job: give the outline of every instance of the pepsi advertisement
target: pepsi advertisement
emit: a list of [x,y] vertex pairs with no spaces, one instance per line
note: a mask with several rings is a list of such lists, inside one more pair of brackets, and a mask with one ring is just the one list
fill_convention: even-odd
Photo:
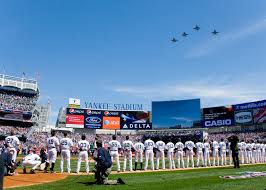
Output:
[[218,107],[205,108],[202,110],[203,114],[202,127],[215,127],[230,126],[234,125],[234,112],[232,106],[222,106]]
[[101,129],[102,127],[103,115],[103,111],[97,110],[89,110],[89,109],[84,111],[84,128],[93,129]]

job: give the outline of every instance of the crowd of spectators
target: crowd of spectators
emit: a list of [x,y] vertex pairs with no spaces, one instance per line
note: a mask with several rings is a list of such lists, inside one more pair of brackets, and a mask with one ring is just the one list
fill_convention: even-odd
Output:
[[10,134],[11,130],[13,129],[18,136],[23,136],[24,134],[24,136],[29,132],[30,128],[26,127],[12,126],[0,126],[0,135],[1,135],[5,136]]
[[237,135],[240,140],[242,141],[242,140],[246,142],[249,141],[262,142],[266,142],[266,132],[247,132],[245,133],[222,133],[210,134],[209,133],[208,138],[211,142],[212,140],[219,141],[222,139],[226,139],[231,136],[233,135]]
[[39,96],[37,95],[39,94],[34,95],[16,94],[11,92],[9,93],[1,91],[0,94],[0,109],[5,109],[23,111],[32,111],[36,104]]

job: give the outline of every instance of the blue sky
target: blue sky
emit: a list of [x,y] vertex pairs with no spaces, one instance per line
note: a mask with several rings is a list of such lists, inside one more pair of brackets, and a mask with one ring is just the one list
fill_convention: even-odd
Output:
[[200,106],[200,100],[198,99],[190,99],[192,100],[171,101],[163,101],[153,102],[152,105],[152,122],[153,128],[167,128],[174,127],[180,125],[183,127],[192,127],[194,121],[200,121],[201,119]]
[[[192,98],[201,98],[202,107],[239,103],[264,99],[266,94],[264,79],[266,67],[266,11],[266,1],[262,0],[253,1],[233,0],[216,1],[206,0],[198,1],[136,0],[132,1],[118,0],[86,1],[48,0],[44,1],[32,0],[14,0],[12,1],[0,1],[0,71],[10,75],[21,76],[24,71],[29,78],[35,77],[39,73],[39,83],[41,95],[40,103],[45,103],[50,99],[52,106],[52,116],[50,122],[54,123],[59,108],[67,104],[68,97],[77,97],[84,101],[119,103],[143,103],[146,109],[150,109],[152,100],[170,100]],[[215,37],[209,33],[215,28],[222,33]],[[196,23],[203,28],[198,33],[192,30]],[[188,38],[182,39],[179,35],[185,31],[189,34]],[[174,44],[169,41],[173,36],[181,40]]]

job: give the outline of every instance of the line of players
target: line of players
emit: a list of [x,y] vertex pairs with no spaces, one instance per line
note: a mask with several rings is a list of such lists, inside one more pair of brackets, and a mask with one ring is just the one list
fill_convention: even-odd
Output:
[[[169,169],[175,169],[177,164],[177,168],[185,168],[184,156],[186,159],[186,168],[190,167],[194,168],[194,155],[196,155],[196,167],[205,166],[203,167],[210,166],[221,165],[223,166],[232,163],[230,147],[222,138],[219,144],[216,140],[209,143],[208,141],[194,143],[193,141],[188,141],[183,144],[179,138],[176,144],[172,143],[170,138],[168,143],[166,143],[161,140],[155,142],[148,138],[143,144],[139,138],[134,145],[127,135],[125,140],[121,145],[119,141],[116,140],[116,136],[113,136],[111,141],[103,143],[103,146],[109,149],[113,163],[115,160],[117,167],[117,171],[120,172],[120,156],[119,152],[123,152],[124,163],[123,166],[123,171],[125,171],[127,166],[127,161],[129,161],[129,171],[133,171],[132,164],[132,152],[135,151],[135,165],[134,170],[136,170],[139,162],[141,170],[143,169],[143,154],[145,157],[145,163],[144,170],[147,170],[149,162],[152,170],[159,170],[160,160],[162,163],[162,169],[165,169],[165,153],[169,163]],[[59,151],[61,156],[60,169],[62,173],[65,159],[66,160],[67,166],[67,172],[71,174],[70,160],[71,162],[71,155],[70,151],[74,145],[71,139],[67,137],[67,133],[64,134],[64,138],[59,140],[55,135],[55,131],[51,131],[51,136],[47,140],[47,155],[45,171],[46,171],[49,163],[50,167],[50,172],[54,173],[54,167],[57,157]],[[238,142],[239,152],[242,164],[247,163],[262,163],[266,162],[266,144]],[[86,140],[86,136],[82,134],[82,140],[77,143],[79,151],[77,161],[77,166],[76,173],[80,173],[81,162],[85,161],[85,169],[88,174],[89,172],[90,143]],[[26,170],[26,166],[32,166],[31,173],[43,162],[39,156],[32,151],[22,160],[22,165]],[[6,138],[5,141],[6,147],[14,152],[20,143],[16,136],[13,134]],[[16,161],[16,154],[13,154],[12,160]],[[154,168],[154,155],[156,162],[156,168]],[[229,157],[229,163],[227,163],[227,154]],[[210,157],[211,153],[213,158],[212,163]]]

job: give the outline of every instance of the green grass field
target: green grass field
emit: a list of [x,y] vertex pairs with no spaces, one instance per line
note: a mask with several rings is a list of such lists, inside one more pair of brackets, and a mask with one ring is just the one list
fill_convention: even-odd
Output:
[[238,179],[234,180],[230,179],[222,179],[218,176],[231,175],[235,175],[239,172],[250,171],[266,171],[266,165],[243,166],[239,169],[227,168],[216,168],[187,170],[158,172],[141,173],[121,174],[115,174],[110,176],[110,179],[116,179],[120,176],[126,183],[126,185],[112,186],[97,185],[93,185],[94,179],[93,175],[87,176],[84,175],[80,176],[70,176],[63,180],[51,183],[46,184],[27,187],[15,188],[17,190],[47,190],[51,189],[60,190],[66,190],[109,189],[121,189],[126,190],[147,189],[157,190],[161,189],[166,190],[205,190],[266,190],[266,177],[261,177],[250,179]]

